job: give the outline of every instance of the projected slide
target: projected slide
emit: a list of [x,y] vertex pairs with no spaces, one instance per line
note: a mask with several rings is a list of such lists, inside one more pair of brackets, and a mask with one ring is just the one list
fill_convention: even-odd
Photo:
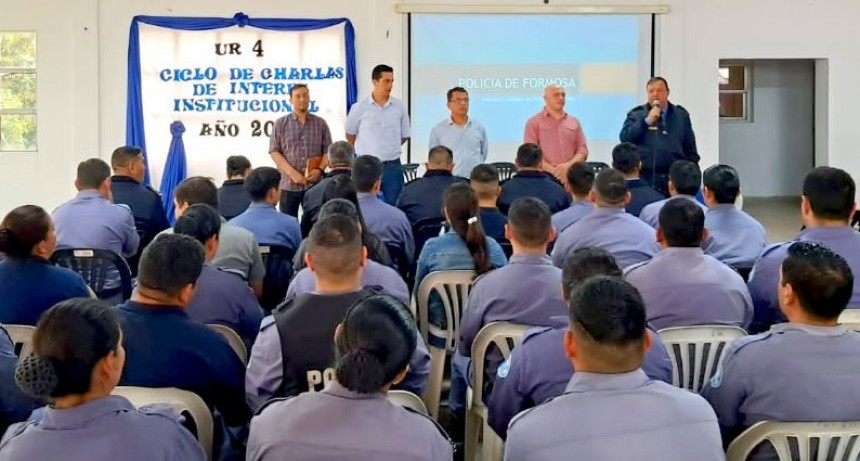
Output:
[[470,99],[470,116],[485,125],[490,142],[488,162],[513,161],[516,149],[522,140],[525,121],[543,108],[543,89],[551,83],[565,87],[567,95],[566,111],[581,120],[589,144],[590,160],[608,161],[627,111],[644,99],[644,85],[650,75],[651,49],[651,15],[479,15],[413,14],[411,21],[411,79],[410,102],[413,127],[411,145],[413,162],[425,162],[429,132],[433,126],[447,117],[446,90],[459,85],[468,90]]

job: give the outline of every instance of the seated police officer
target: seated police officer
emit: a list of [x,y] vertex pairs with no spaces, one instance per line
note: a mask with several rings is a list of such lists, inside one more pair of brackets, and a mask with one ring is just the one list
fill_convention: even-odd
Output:
[[226,172],[227,178],[218,190],[218,199],[219,207],[218,211],[225,219],[230,220],[241,214],[247,209],[251,202],[251,197],[245,188],[245,178],[251,173],[251,163],[246,157],[239,155],[228,157],[226,163]]
[[707,206],[699,202],[696,197],[701,187],[702,175],[700,170],[697,164],[690,161],[680,160],[673,163],[669,171],[669,180],[668,184],[669,194],[669,198],[658,201],[645,206],[640,213],[638,217],[656,229],[659,224],[659,212],[663,205],[670,199],[676,197],[680,197],[688,200],[694,203],[704,211],[707,212]]
[[250,172],[244,182],[244,188],[253,201],[244,212],[229,221],[230,225],[245,228],[253,234],[257,242],[262,245],[278,245],[296,250],[302,239],[298,220],[289,214],[280,212],[275,208],[281,196],[280,184],[282,174],[274,167],[259,167]]
[[567,182],[564,187],[570,194],[572,199],[569,207],[557,212],[552,215],[552,225],[558,234],[593,211],[594,207],[593,203],[589,199],[589,194],[594,184],[595,174],[593,169],[583,163],[575,163],[568,168],[567,173]]
[[614,147],[612,153],[612,167],[622,173],[627,181],[628,187],[631,194],[631,199],[625,208],[627,212],[635,216],[639,216],[643,208],[650,204],[664,199],[665,196],[653,189],[649,183],[639,177],[642,167],[642,163],[640,154],[636,145],[628,142],[623,142]]
[[466,182],[465,178],[453,176],[452,171],[454,167],[452,150],[444,146],[437,146],[430,149],[426,166],[427,170],[423,177],[414,180],[405,185],[397,200],[396,206],[404,212],[413,226],[420,220],[436,218],[443,219],[442,211],[443,207],[442,197],[445,190],[449,185],[459,182]]
[[507,214],[512,202],[518,197],[535,197],[545,202],[553,214],[568,207],[570,198],[562,185],[551,175],[542,170],[543,153],[538,145],[530,143],[525,143],[518,148],[515,161],[518,170],[515,176],[501,184],[502,190],[498,200],[498,205],[501,212]]

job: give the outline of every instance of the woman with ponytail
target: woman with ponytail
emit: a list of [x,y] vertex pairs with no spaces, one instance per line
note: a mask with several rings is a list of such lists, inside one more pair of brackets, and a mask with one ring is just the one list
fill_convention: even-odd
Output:
[[261,409],[252,421],[247,451],[247,461],[272,461],[286,459],[294,461],[339,461],[349,459],[387,461],[402,460],[449,461],[453,458],[452,446],[445,432],[430,418],[389,402],[386,395],[391,386],[404,379],[412,355],[417,343],[417,332],[415,322],[410,312],[403,303],[388,295],[372,295],[351,306],[335,333],[336,362],[333,379],[322,392],[308,392],[289,399],[275,399]]
[[40,419],[11,426],[0,443],[0,459],[7,461],[52,460],[122,461],[204,461],[205,454],[190,432],[181,426],[179,415],[168,407],[136,408],[125,398],[111,395],[121,376],[125,360],[121,331],[115,311],[101,301],[90,299],[74,299],[62,302],[47,311],[39,320],[33,340],[34,354],[21,360],[17,366],[15,381],[23,392],[48,403]]
[[71,270],[53,266],[49,261],[56,246],[57,237],[50,215],[36,205],[25,205],[16,208],[7,214],[0,224],[0,253],[4,257],[0,263],[0,323],[13,324],[35,325],[41,314],[58,302],[75,297],[89,297],[91,293],[81,276]]

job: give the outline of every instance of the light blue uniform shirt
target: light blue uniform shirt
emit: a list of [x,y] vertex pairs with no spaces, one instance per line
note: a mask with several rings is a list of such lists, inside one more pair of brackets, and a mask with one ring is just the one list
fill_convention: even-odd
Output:
[[92,189],[79,192],[73,199],[59,206],[53,213],[52,218],[56,229],[58,249],[83,248],[109,250],[125,258],[136,254],[139,243],[139,236],[136,230],[132,213],[127,206],[114,204]]
[[410,138],[410,124],[407,112],[401,101],[392,97],[381,107],[369,97],[352,105],[347,117],[345,129],[347,134],[356,136],[355,147],[355,155],[371,155],[378,158],[382,161],[390,161],[399,159],[401,155],[401,139]]
[[705,227],[709,233],[709,237],[704,246],[705,252],[733,268],[751,268],[767,243],[766,233],[764,227],[750,215],[738,209],[732,204],[719,204],[707,211],[705,215]]
[[298,221],[295,217],[280,212],[272,205],[261,203],[252,203],[247,210],[229,221],[229,224],[247,229],[253,234],[258,244],[269,245],[279,245],[297,249],[302,240],[300,227]]
[[454,161],[453,175],[468,178],[474,167],[485,162],[488,154],[488,138],[485,127],[479,122],[469,117],[465,125],[461,127],[449,117],[432,127],[429,137],[429,148],[441,145],[452,149]]
[[717,422],[713,409],[699,396],[666,383],[652,380],[639,368],[632,372],[616,374],[602,374],[580,371],[573,374],[564,394],[517,416],[510,422],[504,457],[505,461],[547,461],[570,460],[609,461],[625,460],[698,461],[721,461],[725,459]]
[[614,256],[618,264],[622,268],[641,262],[649,260],[659,252],[659,247],[656,242],[656,235],[654,230],[639,219],[625,212],[624,208],[605,208],[597,207],[588,215],[569,227],[559,235],[552,252],[552,259],[555,266],[562,267],[566,257],[576,249],[587,247],[597,247],[605,249]]
[[[409,305],[410,301],[410,297],[408,287],[400,275],[394,269],[367,258],[366,265],[362,271],[361,284],[362,287],[378,286],[382,289],[383,293],[388,294],[402,301],[404,304]],[[313,274],[309,268],[305,267],[298,272],[290,283],[285,299],[289,299],[303,293],[311,293],[315,291],[315,280]]]
[[378,237],[386,244],[395,244],[404,250],[410,264],[414,260],[415,244],[411,224],[403,211],[383,201],[373,194],[367,193],[358,193],[358,203],[366,225],[369,231]]
[[659,227],[659,213],[666,202],[675,197],[681,197],[692,201],[702,209],[705,213],[709,212],[707,206],[698,201],[695,196],[685,195],[679,195],[681,194],[646,205],[641,211],[639,217],[645,222],[655,229]]
[[552,225],[555,229],[557,233],[559,233],[589,214],[594,210],[594,204],[586,200],[577,200],[572,202],[569,207],[552,215]]

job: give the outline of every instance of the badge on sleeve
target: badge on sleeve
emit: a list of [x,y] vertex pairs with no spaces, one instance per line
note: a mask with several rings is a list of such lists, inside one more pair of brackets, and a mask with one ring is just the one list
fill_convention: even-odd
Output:
[[712,377],[710,380],[710,384],[711,388],[717,388],[721,385],[722,379],[722,366],[720,366],[717,371]]
[[497,372],[497,377],[503,379],[507,377],[509,373],[510,369],[510,360],[506,360],[498,367]]

